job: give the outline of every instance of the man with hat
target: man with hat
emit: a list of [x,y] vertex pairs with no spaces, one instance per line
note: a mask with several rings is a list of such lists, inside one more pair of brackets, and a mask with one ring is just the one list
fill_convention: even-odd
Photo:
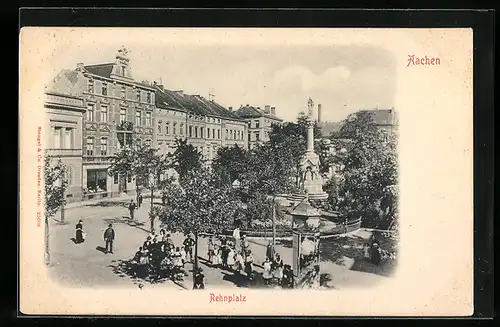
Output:
[[110,253],[113,254],[113,242],[115,238],[115,233],[113,227],[112,229],[112,224],[109,224],[107,229],[105,230],[104,235],[104,239],[106,246],[106,253]]

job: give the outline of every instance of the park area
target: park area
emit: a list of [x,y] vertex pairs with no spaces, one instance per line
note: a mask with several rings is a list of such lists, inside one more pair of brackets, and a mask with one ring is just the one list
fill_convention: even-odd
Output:
[[[127,208],[128,199],[115,199],[87,204],[67,209],[64,225],[57,221],[57,216],[50,222],[50,248],[51,258],[49,269],[55,281],[64,285],[82,287],[134,286],[144,288],[192,289],[192,263],[187,263],[184,268],[186,275],[180,279],[152,275],[138,276],[133,269],[132,259],[149,234],[149,212],[150,200],[146,199],[141,207],[137,210],[135,220],[130,219]],[[320,271],[324,287],[336,289],[373,286],[394,274],[395,262],[394,258],[387,258],[377,267],[363,258],[363,245],[375,234],[383,249],[395,246],[381,233],[360,229],[351,233],[322,238],[320,245]],[[248,237],[254,260],[254,268],[257,278],[252,284],[244,274],[235,273],[230,270],[212,266],[208,259],[208,237],[199,237],[198,252],[199,264],[203,269],[206,289],[233,287],[250,287],[255,288],[266,287],[259,280],[266,254],[266,246],[271,238],[271,233],[265,237]],[[276,251],[281,255],[285,264],[292,264],[292,243],[291,238],[278,238]],[[113,254],[107,253],[104,248],[103,233],[110,223],[114,227],[116,235]],[[87,237],[84,243],[78,244],[74,243],[75,225],[81,219]],[[172,240],[176,246],[180,246],[185,238],[182,233],[172,233]]]

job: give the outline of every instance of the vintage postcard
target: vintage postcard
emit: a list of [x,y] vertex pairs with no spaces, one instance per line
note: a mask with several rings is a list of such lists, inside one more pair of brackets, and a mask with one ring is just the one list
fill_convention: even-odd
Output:
[[290,29],[58,28],[24,27],[20,34],[20,312],[29,315],[169,315],[388,316],[467,316],[473,313],[473,51],[472,29]]

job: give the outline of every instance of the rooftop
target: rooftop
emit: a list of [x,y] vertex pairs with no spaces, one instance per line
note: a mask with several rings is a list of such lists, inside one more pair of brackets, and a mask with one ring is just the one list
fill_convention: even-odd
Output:
[[383,125],[389,125],[391,126],[396,124],[396,117],[394,109],[390,108],[392,109],[369,109],[361,110],[361,112],[367,112],[371,114],[376,125],[382,126]]
[[265,117],[276,120],[280,121],[284,120],[270,113],[266,113],[262,110],[260,108],[248,105],[244,105],[246,106],[241,106],[236,112],[237,115],[242,118],[254,118]]
[[174,91],[166,89],[160,85],[154,85],[156,106],[159,108],[172,109],[187,112],[194,114],[229,119],[235,121],[244,121],[239,116],[214,101],[211,101],[199,95],[192,95],[184,93],[180,91]]

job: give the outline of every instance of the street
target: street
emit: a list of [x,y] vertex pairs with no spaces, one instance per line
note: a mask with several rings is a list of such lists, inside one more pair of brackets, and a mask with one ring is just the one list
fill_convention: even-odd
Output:
[[[143,204],[135,213],[136,221],[130,221],[127,206],[128,201],[123,199],[112,199],[104,201],[66,209],[65,224],[61,224],[52,219],[50,225],[50,245],[51,261],[49,267],[54,278],[64,285],[83,287],[140,285],[146,287],[163,287],[167,289],[192,289],[192,264],[186,263],[185,270],[190,274],[181,282],[165,281],[153,283],[135,278],[123,269],[123,264],[132,258],[149,233],[149,219],[150,199],[145,199]],[[347,257],[341,265],[335,262],[328,253],[323,253],[320,265],[321,273],[329,273],[332,278],[331,283],[335,289],[346,287],[372,285],[386,278],[380,274],[358,271],[351,269],[354,259]],[[200,237],[198,247],[199,262],[205,276],[205,288],[248,287],[246,277],[210,265],[207,261],[208,257],[208,238]],[[265,259],[266,246],[271,238],[248,238],[255,262],[254,268],[257,273],[262,272],[262,264]],[[109,223],[113,225],[116,237],[113,247],[113,254],[104,254],[103,234]],[[277,241],[276,251],[281,255],[285,263],[292,264],[292,250],[290,242],[285,241],[281,242]],[[75,235],[75,225],[81,218],[83,222],[83,229],[88,236],[83,244],[75,244],[72,239]],[[181,245],[185,237],[180,233],[173,233],[172,239],[176,245]],[[324,250],[330,252],[339,251],[331,247],[335,240],[325,240]],[[155,222],[156,231],[160,229],[159,222]]]

